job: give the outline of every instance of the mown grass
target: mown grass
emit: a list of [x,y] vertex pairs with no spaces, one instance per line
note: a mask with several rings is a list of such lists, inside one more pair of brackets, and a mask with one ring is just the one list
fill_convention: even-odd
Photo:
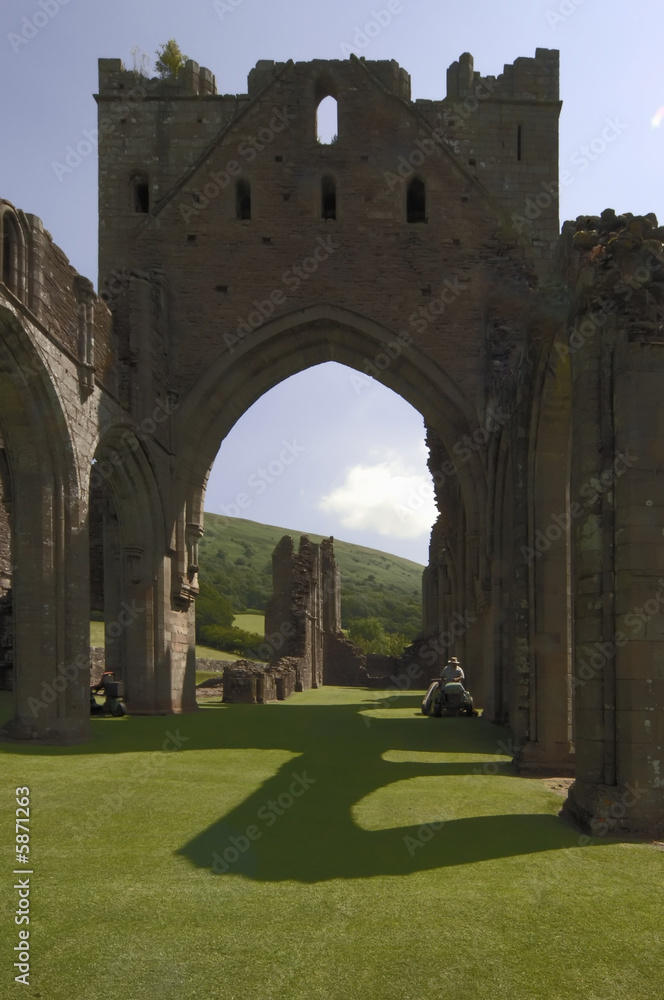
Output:
[[262,614],[239,614],[235,615],[233,623],[235,627],[251,632],[254,632],[264,636],[265,630],[265,616]]
[[104,622],[96,621],[90,621],[90,645],[94,647],[105,647],[105,626]]
[[[263,706],[207,704],[191,716],[93,719],[93,742],[68,748],[3,745],[2,815],[13,818],[15,785],[29,785],[31,793],[33,995],[54,1000],[194,1000],[438,1000],[653,1000],[661,994],[664,918],[661,897],[664,855],[650,845],[603,840],[587,843],[557,816],[562,800],[539,781],[519,778],[498,745],[508,734],[480,719],[429,719],[418,714],[420,694],[398,696],[387,709],[377,704],[382,692],[328,688],[296,694],[288,702]],[[2,924],[3,955],[11,955],[15,934],[9,913]],[[243,847],[223,875],[213,872],[214,860]],[[4,839],[4,871],[14,869],[9,829]],[[6,716],[11,696],[2,696]]]
[[[218,650],[202,645],[196,645],[196,657],[219,660],[234,661],[241,657],[241,653],[231,653]],[[97,647],[104,647],[105,643],[104,632],[104,622],[90,621],[90,645]],[[261,618],[263,621],[263,616],[236,616],[235,624],[238,624],[238,619],[243,618]],[[246,628],[247,626],[241,625],[237,627]]]

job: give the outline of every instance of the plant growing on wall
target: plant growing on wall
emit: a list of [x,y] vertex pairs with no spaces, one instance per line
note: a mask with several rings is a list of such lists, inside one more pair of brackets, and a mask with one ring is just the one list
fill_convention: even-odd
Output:
[[156,51],[157,59],[155,65],[158,75],[163,79],[176,77],[180,69],[184,67],[185,63],[189,57],[183,54],[178,44],[175,39],[171,39],[159,46]]

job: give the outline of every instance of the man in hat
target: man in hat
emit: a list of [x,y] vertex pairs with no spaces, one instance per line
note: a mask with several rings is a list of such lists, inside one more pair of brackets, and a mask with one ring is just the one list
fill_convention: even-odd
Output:
[[465,678],[464,672],[461,667],[459,661],[456,657],[452,657],[448,661],[442,672],[441,679],[444,684],[450,682],[462,682]]

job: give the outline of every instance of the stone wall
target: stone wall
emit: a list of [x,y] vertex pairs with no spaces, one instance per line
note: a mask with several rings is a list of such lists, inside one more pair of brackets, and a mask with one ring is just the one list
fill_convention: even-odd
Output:
[[302,681],[297,679],[301,661],[297,659],[283,658],[274,665],[264,666],[245,660],[238,660],[225,666],[223,677],[223,702],[260,704],[282,700],[288,697],[297,689],[302,690]]
[[329,685],[356,686],[370,686],[369,677],[366,667],[366,655],[357,645],[346,639],[341,632],[325,634],[324,682]]
[[[296,372],[333,359],[379,379],[417,409],[425,423],[438,510],[424,582],[425,634],[404,677],[425,682],[451,652],[459,656],[486,717],[510,724],[522,767],[577,770],[567,808],[592,831],[612,801],[623,828],[662,834],[664,754],[662,684],[662,423],[664,236],[654,217],[587,216],[565,226],[556,250],[558,53],[541,49],[492,78],[478,76],[467,53],[449,68],[447,97],[411,102],[409,76],[394,62],[359,59],[257,64],[244,95],[218,95],[212,73],[190,62],[177,81],[146,81],[113,60],[100,61],[100,285],[110,309],[71,268],[37,218],[0,202],[0,413],[7,517],[0,520],[0,549],[5,651],[13,625],[15,715],[4,731],[14,739],[72,742],[88,739],[89,479],[92,472],[104,484],[104,599],[106,619],[116,633],[105,657],[125,683],[130,712],[169,713],[195,709],[194,607],[207,475],[223,438],[258,397]],[[369,677],[365,661],[339,635],[338,583],[331,545],[303,540],[297,554],[287,542],[274,559],[280,584],[269,614],[272,632],[287,637],[288,676],[247,666],[243,697],[266,698],[334,678]],[[330,94],[338,100],[338,138],[327,145],[316,140],[316,108]],[[58,694],[36,714],[29,705],[46,683]]]
[[[328,607],[336,608],[338,602],[337,587],[338,579],[330,538],[327,548],[311,543],[307,535],[302,535],[296,555],[291,536],[284,536],[273,552],[273,594],[267,605],[265,622],[266,634],[282,634],[287,638],[280,650],[273,653],[275,659],[283,656],[296,658],[299,662],[298,683],[300,691],[323,684],[323,636],[325,619],[333,620],[336,612]],[[323,564],[322,551],[326,551],[326,569]]]
[[646,829],[664,836],[664,617],[664,562],[661,543],[664,530],[664,431],[661,388],[664,380],[664,231],[653,214],[640,218],[607,210],[599,217],[582,217],[563,227],[559,267],[562,274],[582,274],[568,336],[559,351],[570,364],[573,387],[572,457],[570,491],[571,535],[576,552],[573,568],[574,651],[571,684],[574,694],[576,779],[565,807],[591,831]]

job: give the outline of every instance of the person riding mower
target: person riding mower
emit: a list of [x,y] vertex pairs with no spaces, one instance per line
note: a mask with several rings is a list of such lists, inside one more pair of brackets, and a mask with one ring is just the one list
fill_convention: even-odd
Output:
[[475,717],[479,715],[478,711],[474,709],[473,699],[461,682],[465,677],[457,658],[451,658],[442,673],[441,677],[432,681],[422,703],[421,709],[423,714],[439,717],[443,715],[465,715],[469,717]]
[[[123,717],[126,713],[126,707],[122,701],[123,693],[123,681],[115,681],[113,671],[105,671],[99,683],[90,688],[90,714],[109,714],[115,717]],[[97,704],[95,695],[101,691],[105,694],[105,699],[102,705]]]

